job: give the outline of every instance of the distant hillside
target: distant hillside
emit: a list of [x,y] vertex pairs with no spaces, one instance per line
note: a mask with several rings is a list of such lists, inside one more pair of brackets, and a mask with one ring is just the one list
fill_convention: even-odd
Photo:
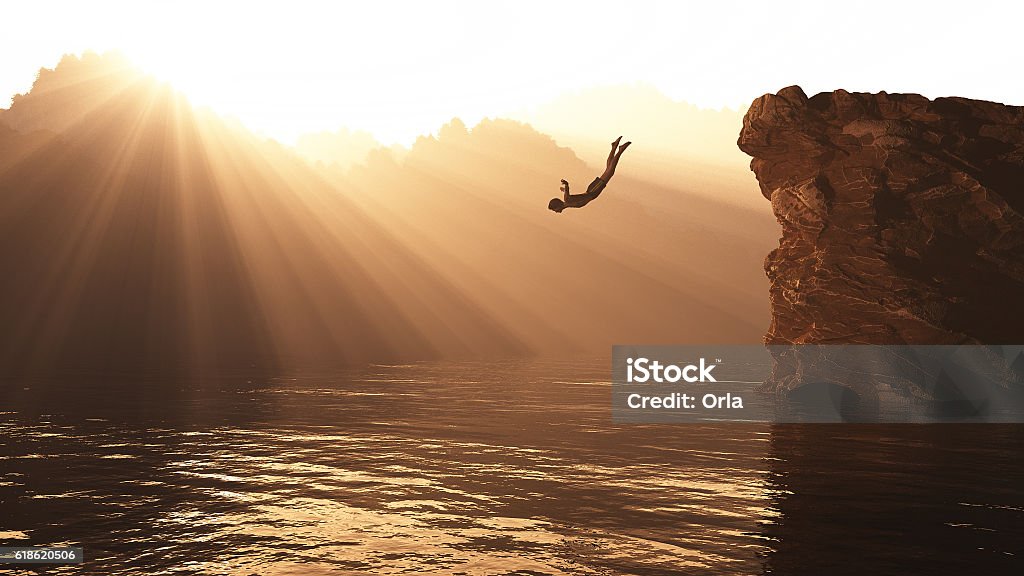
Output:
[[763,209],[754,193],[757,184],[749,170],[749,159],[735,147],[743,116],[742,111],[702,109],[686,102],[673,100],[649,85],[621,85],[594,88],[564,95],[540,106],[516,112],[510,117],[528,122],[540,131],[551,135],[562,145],[569,146],[587,158],[600,156],[607,141],[621,134],[643,147],[644,152],[631,160],[644,173],[644,179],[673,188],[757,210]]
[[[317,163],[330,167],[346,170],[356,164],[364,162],[369,153],[384,146],[369,133],[364,131],[351,131],[344,128],[331,132],[327,131],[305,134],[299,137],[294,150],[301,156],[312,163]],[[401,154],[403,150],[397,146],[391,147],[392,153]]]
[[382,149],[349,174],[315,170],[284,148],[194,109],[170,88],[124,68],[120,58],[91,56],[66,58],[0,115],[0,267],[10,279],[0,285],[0,367],[7,373],[24,368],[85,367],[93,369],[322,366],[392,359],[602,352],[615,342],[756,341],[768,321],[760,259],[776,236],[771,217],[645,184],[626,168],[600,200],[585,210],[556,215],[544,209],[563,176],[581,190],[596,174],[571,151],[527,126],[505,121],[488,121],[470,130],[454,121],[435,138],[422,138],[403,160]]
[[117,52],[101,56],[87,51],[81,58],[69,55],[63,58],[55,69],[40,69],[30,93],[15,95],[9,110],[0,109],[0,122],[23,133],[44,130],[60,132],[79,122],[89,113],[114,98],[132,85],[144,80],[144,76]]
[[[103,82],[78,77],[61,88],[61,98],[75,101],[76,89],[93,108],[83,109],[79,120],[43,126],[61,129],[58,135],[4,131],[0,143],[0,264],[10,280],[0,285],[0,364],[5,365],[114,367],[157,366],[232,366],[331,363],[377,359],[520,352],[526,349],[500,326],[465,302],[451,287],[358,208],[286,151],[197,115],[181,96],[149,79],[138,77],[102,99],[88,100]],[[0,120],[29,118],[22,105],[41,115],[52,95],[32,93],[18,98]],[[67,57],[54,71],[40,74],[47,84],[82,65]],[[109,77],[111,71],[94,65],[97,78]],[[452,311],[443,318],[436,310]]]
[[[340,183],[390,230],[416,240],[410,246],[436,270],[446,271],[479,299],[481,306],[516,330],[522,338],[541,343],[548,352],[578,343],[587,349],[602,350],[616,342],[725,342],[756,341],[755,327],[764,325],[766,309],[763,297],[755,292],[764,287],[761,250],[772,247],[778,228],[768,211],[757,212],[644,181],[635,164],[644,154],[642,145],[627,152],[611,185],[598,201],[584,209],[555,214],[545,209],[548,198],[558,195],[559,178],[567,178],[579,192],[600,172],[530,126],[507,120],[486,120],[470,130],[456,119],[441,129],[437,138],[421,137],[401,163],[383,151]],[[596,160],[603,165],[607,150]]]

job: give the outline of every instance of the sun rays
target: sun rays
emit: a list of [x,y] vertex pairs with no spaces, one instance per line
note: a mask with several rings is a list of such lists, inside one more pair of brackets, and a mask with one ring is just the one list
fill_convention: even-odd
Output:
[[[0,178],[5,218],[18,214],[24,221],[7,232],[31,257],[23,280],[39,288],[9,287],[3,300],[3,315],[23,338],[3,345],[5,359],[28,359],[32,364],[137,362],[151,365],[216,366],[309,366],[404,358],[500,356],[603,349],[618,339],[675,341],[692,337],[721,341],[753,337],[763,326],[754,317],[764,312],[746,298],[746,284],[764,280],[737,264],[720,263],[721,275],[711,276],[688,264],[686,254],[729,254],[735,244],[726,221],[705,238],[689,228],[702,217],[730,214],[774,234],[772,222],[722,205],[699,204],[706,211],[652,227],[653,214],[634,198],[662,194],[625,163],[606,201],[582,218],[552,221],[542,206],[563,176],[575,182],[591,179],[593,169],[573,152],[525,124],[493,119],[469,128],[457,119],[417,141],[401,159],[383,148],[349,171],[316,169],[276,142],[262,140],[206,111],[198,110],[169,86],[139,74],[116,74],[92,61],[92,74],[74,74],[75,81],[23,97],[0,118],[14,118],[25,133],[12,133]],[[89,106],[63,124],[30,112],[68,98]],[[10,246],[0,256],[11,267],[19,256]],[[749,261],[759,263],[760,253],[751,249]]]

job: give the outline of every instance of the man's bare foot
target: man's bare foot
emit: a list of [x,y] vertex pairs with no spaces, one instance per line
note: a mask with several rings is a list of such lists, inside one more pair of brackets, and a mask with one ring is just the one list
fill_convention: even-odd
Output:
[[631,145],[631,141],[627,141],[626,143],[618,147],[618,153],[620,154],[627,148]]
[[614,140],[611,144],[612,147],[618,147],[621,140],[622,136],[620,136]]

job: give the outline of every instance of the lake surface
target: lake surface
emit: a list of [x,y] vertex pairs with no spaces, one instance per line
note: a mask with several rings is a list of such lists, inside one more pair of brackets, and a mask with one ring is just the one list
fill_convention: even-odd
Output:
[[217,379],[105,379],[89,376],[0,382],[0,545],[83,545],[86,564],[29,568],[7,565],[8,573],[87,574],[520,574],[1018,574],[1024,566],[1024,425],[922,425],[612,424],[608,361],[523,361],[380,365],[334,373],[244,374]]

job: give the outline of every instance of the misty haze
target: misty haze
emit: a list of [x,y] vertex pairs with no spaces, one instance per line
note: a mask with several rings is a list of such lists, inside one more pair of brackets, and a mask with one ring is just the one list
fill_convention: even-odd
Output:
[[[769,347],[970,346],[1000,363],[1000,392],[1024,405],[1024,351],[1018,354],[1024,285],[1024,115],[1017,76],[1019,8],[982,1],[960,6],[865,1],[855,6],[725,2],[400,2],[354,3],[130,2],[98,1],[6,5],[0,41],[0,537],[0,572],[14,574],[324,575],[328,574],[561,575],[1019,574],[1024,536],[1024,437],[1021,426],[985,418],[1005,407],[961,393],[965,373],[934,369],[934,390],[882,379],[856,362],[837,379],[836,355],[784,355]],[[699,354],[664,360],[683,380],[722,405],[813,400],[835,409],[835,425],[705,412],[689,421],[619,418],[614,350],[678,350],[685,343]],[[881,398],[927,408],[932,424],[890,424],[876,417]],[[742,344],[765,359],[763,372],[742,372],[728,355],[704,352]],[[82,554],[74,562],[29,563],[44,554]],[[666,408],[659,391],[645,388],[644,402]],[[659,356],[637,358],[637,375]]]

